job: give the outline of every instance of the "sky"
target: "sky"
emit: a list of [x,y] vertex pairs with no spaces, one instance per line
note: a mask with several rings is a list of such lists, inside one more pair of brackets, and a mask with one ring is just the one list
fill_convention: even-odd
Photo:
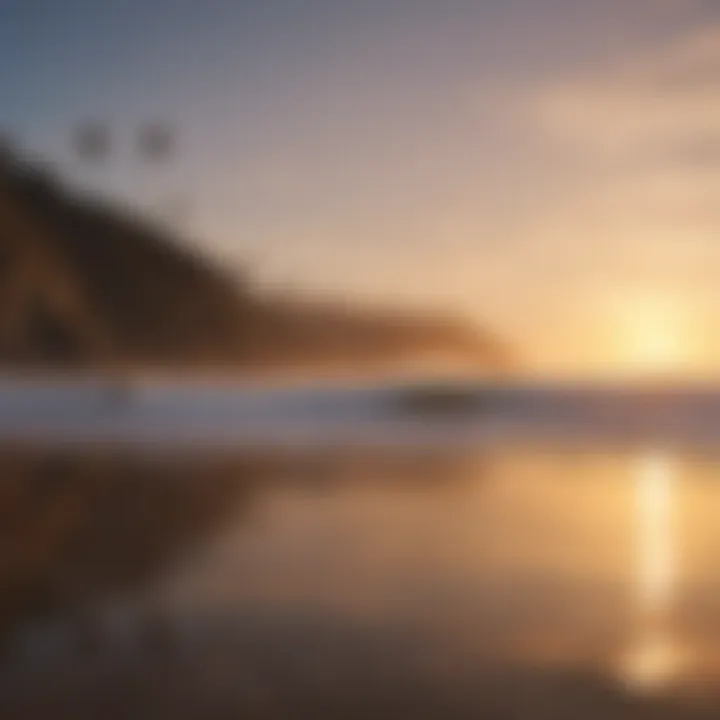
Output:
[[[720,283],[720,6],[719,0],[102,0],[0,0],[0,128],[31,154],[53,162],[65,175],[170,219],[188,238],[228,267],[249,271],[263,284],[366,302],[448,310],[505,333],[537,368],[572,370],[656,364],[713,372],[720,364]],[[112,160],[92,167],[79,163],[72,150],[72,128],[89,121],[106,122],[113,131]],[[133,134],[147,122],[168,122],[176,129],[178,150],[171,162],[156,167],[134,152]]]

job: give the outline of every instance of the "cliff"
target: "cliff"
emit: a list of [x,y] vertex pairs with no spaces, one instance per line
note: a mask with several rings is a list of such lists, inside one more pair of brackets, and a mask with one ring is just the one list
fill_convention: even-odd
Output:
[[160,226],[122,209],[75,196],[47,172],[7,157],[0,161],[0,365],[20,367],[80,367],[112,364],[256,367],[331,363],[336,364],[382,362],[430,352],[445,352],[491,365],[505,364],[508,354],[495,336],[444,318],[370,310],[336,304],[272,298],[251,290],[247,278],[228,274]]

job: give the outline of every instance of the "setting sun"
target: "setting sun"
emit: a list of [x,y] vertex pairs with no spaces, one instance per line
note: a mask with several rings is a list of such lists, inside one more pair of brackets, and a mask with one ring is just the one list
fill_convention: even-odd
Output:
[[658,298],[648,299],[624,300],[614,308],[607,321],[610,347],[606,355],[613,373],[635,377],[654,379],[697,374],[704,361],[697,339],[698,334],[693,326],[692,316],[679,304]]
[[672,372],[681,369],[689,360],[687,343],[683,341],[682,335],[684,329],[677,316],[652,309],[637,318],[632,318],[634,329],[629,349],[629,362],[638,369],[659,373]]

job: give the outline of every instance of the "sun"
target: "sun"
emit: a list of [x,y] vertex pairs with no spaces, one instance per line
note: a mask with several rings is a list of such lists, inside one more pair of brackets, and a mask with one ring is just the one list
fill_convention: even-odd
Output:
[[633,318],[630,330],[632,334],[628,345],[629,359],[637,368],[654,373],[666,373],[681,369],[687,361],[687,349],[683,336],[683,327],[674,314],[655,312],[646,312],[638,317]]
[[612,321],[614,336],[612,352],[612,364],[614,369],[624,375],[635,377],[657,379],[691,374],[697,365],[698,357],[697,348],[693,335],[691,317],[681,305],[659,298],[633,298],[618,304],[614,309]]

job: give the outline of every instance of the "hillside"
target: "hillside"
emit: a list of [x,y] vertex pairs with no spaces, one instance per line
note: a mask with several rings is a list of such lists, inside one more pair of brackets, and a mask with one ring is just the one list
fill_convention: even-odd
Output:
[[269,298],[257,307],[250,348],[251,357],[259,362],[272,364],[273,358],[279,354],[298,365],[331,364],[341,367],[355,365],[362,367],[380,366],[397,361],[447,360],[462,365],[506,369],[512,365],[512,356],[506,345],[495,336],[457,320],[439,315],[414,313],[355,306],[336,302],[291,298]]
[[482,336],[462,324],[443,319],[366,310],[335,305],[275,299],[250,291],[247,279],[229,275],[191,251],[166,230],[127,211],[71,195],[55,178],[29,165],[7,158],[0,162],[0,366],[79,366],[115,364],[262,367],[316,363],[385,362],[417,353],[444,351],[491,365],[504,364],[507,356],[500,342],[489,334]]

